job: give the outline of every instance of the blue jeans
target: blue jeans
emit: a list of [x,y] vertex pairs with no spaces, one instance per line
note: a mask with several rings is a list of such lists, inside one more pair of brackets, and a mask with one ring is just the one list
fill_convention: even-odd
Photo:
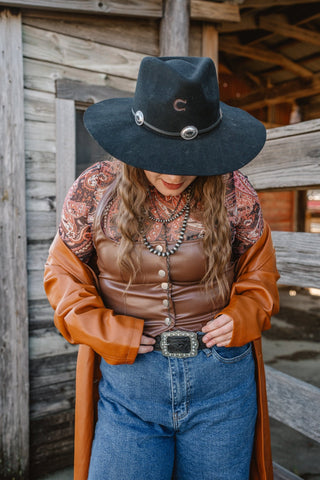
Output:
[[92,450],[88,480],[247,480],[249,476],[257,410],[254,360],[250,343],[242,347],[215,347],[200,351],[196,357],[184,359],[166,358],[159,352],[153,352],[138,356],[134,364],[112,366],[101,360],[100,398],[98,408],[98,418]]

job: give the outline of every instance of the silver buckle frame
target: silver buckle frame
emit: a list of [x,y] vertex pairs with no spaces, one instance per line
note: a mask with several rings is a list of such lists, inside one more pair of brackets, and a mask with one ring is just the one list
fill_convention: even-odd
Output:
[[[167,357],[182,358],[194,357],[198,354],[198,350],[199,344],[197,337],[197,332],[183,331],[175,330],[177,331],[171,331],[163,332],[161,335],[160,345],[162,354]],[[186,353],[175,353],[169,352],[168,337],[174,337],[172,336],[179,337],[190,337],[190,352]]]

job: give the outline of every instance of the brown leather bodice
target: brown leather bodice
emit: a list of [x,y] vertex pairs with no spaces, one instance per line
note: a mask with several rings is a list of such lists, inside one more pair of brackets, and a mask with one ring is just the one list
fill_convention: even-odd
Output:
[[[170,266],[171,290],[169,296],[167,291],[168,285],[168,279],[167,258],[153,254],[141,243],[137,241],[136,250],[138,254],[140,269],[131,285],[127,286],[128,278],[122,277],[117,261],[118,243],[105,236],[100,226],[97,226],[94,232],[94,242],[97,251],[100,287],[105,305],[116,313],[145,319],[144,333],[154,336],[165,330],[182,329],[197,331],[225,306],[225,302],[218,299],[218,286],[207,292],[201,282],[205,272],[206,263],[202,246],[202,239],[184,241],[176,253],[170,256]],[[233,265],[229,264],[227,271],[227,277],[230,288],[233,281],[234,271]],[[154,246],[161,245],[164,249],[164,242],[158,241]]]

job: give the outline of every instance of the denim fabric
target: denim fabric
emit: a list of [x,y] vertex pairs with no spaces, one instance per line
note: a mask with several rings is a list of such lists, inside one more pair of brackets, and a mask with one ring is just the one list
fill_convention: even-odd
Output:
[[253,443],[257,408],[256,401],[255,366],[250,343],[242,347],[227,348],[217,347],[200,351],[196,357],[186,359],[166,358],[159,351],[138,356],[134,364],[112,366],[101,360],[100,398],[98,408],[98,418],[93,445],[88,480],[248,480]]

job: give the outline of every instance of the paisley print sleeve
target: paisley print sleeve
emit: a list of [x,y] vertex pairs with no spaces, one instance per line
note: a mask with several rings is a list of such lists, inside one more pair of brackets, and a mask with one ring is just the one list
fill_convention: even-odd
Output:
[[263,218],[259,199],[257,193],[246,176],[239,171],[235,171],[233,175],[234,188],[235,208],[233,248],[233,254],[235,258],[238,258],[261,237],[263,229]]
[[88,263],[94,251],[94,247],[92,237],[92,227],[97,206],[110,182],[114,179],[115,168],[109,160],[104,162],[100,162],[90,167],[81,174],[71,187],[65,199],[62,212],[59,228],[59,233],[61,238],[71,251],[84,263]]

